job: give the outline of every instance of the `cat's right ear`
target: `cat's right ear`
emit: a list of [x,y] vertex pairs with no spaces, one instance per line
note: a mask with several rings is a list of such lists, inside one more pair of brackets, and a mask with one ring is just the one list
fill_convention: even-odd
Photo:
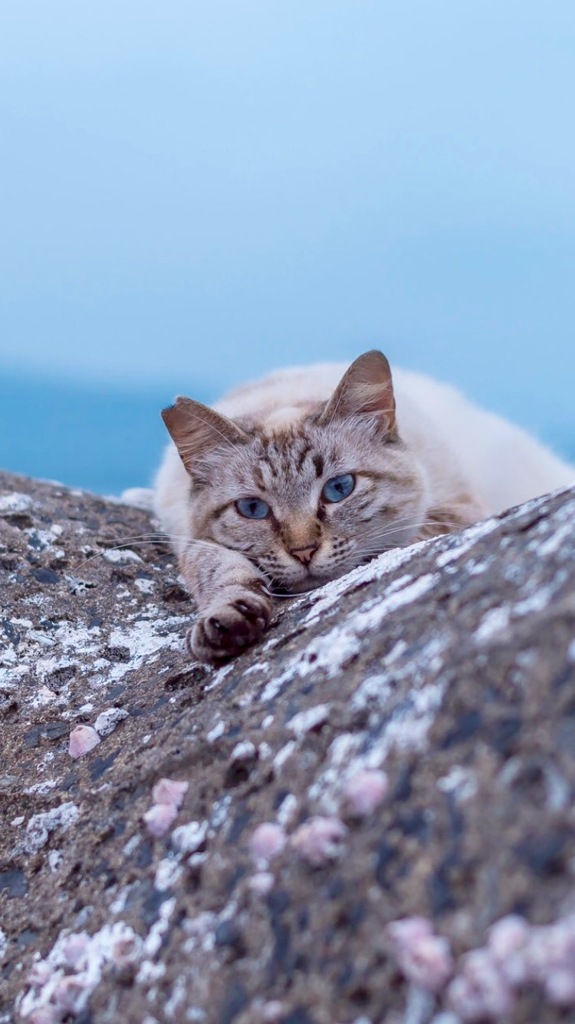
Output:
[[249,440],[248,436],[234,422],[201,403],[185,397],[178,396],[174,405],[162,410],[162,418],[175,444],[186,470],[191,474],[197,461],[216,447],[227,446],[234,446]]
[[391,371],[387,358],[379,350],[371,350],[358,357],[347,370],[332,397],[328,402],[319,419],[320,425],[328,425],[338,419],[362,415],[375,415],[390,438],[396,433],[395,405]]

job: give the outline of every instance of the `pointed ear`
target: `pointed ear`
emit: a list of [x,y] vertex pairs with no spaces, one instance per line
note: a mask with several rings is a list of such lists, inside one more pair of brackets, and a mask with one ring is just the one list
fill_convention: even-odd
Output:
[[174,442],[187,471],[191,474],[198,459],[214,448],[226,445],[234,446],[247,441],[249,437],[234,422],[202,404],[188,398],[179,396],[174,405],[162,411],[162,418]]
[[325,426],[335,420],[365,414],[377,415],[388,433],[394,433],[396,429],[395,406],[391,371],[387,358],[378,350],[372,350],[358,357],[349,367],[321,415],[318,423]]

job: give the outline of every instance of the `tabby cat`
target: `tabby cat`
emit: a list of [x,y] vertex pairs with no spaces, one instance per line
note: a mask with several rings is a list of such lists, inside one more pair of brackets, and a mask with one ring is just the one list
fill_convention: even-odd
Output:
[[182,574],[198,606],[200,617],[188,636],[191,651],[199,660],[216,664],[243,650],[264,632],[272,615],[273,597],[305,592],[341,575],[388,549],[456,530],[521,501],[575,481],[575,471],[521,429],[499,417],[477,408],[451,387],[408,371],[393,371],[383,353],[370,350],[350,365],[328,364],[284,370],[235,390],[211,408],[183,396],[161,414],[173,441],[167,450],[155,484],[155,510],[175,549]]

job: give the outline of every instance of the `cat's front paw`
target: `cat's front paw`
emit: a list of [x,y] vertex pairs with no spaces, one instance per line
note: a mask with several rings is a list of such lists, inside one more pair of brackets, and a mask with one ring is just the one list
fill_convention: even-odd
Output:
[[268,626],[272,612],[271,602],[263,595],[245,592],[232,600],[213,604],[188,633],[187,640],[190,651],[198,660],[212,664],[224,661],[242,652],[259,639]]

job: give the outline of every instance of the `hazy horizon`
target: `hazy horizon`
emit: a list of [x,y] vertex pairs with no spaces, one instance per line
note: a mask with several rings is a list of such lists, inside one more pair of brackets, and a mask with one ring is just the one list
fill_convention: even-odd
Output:
[[[0,366],[0,469],[33,477],[57,481],[71,487],[79,487],[106,495],[120,495],[126,488],[149,486],[159,465],[162,451],[168,439],[159,411],[173,400],[175,392],[161,384],[142,386],[116,382],[112,387],[88,381],[61,380],[52,375],[6,372]],[[536,431],[537,435],[565,457],[575,461],[575,428],[558,420]],[[196,381],[191,393],[199,400],[210,403],[218,394]]]
[[262,0],[214,0],[209,5],[170,0],[160,6],[143,0],[87,5],[68,0],[31,1],[0,12],[0,115],[3,218],[0,242],[0,373],[47,374],[57,380],[119,389],[204,392],[209,399],[239,382],[281,366],[329,360],[350,360],[370,347],[382,348],[392,363],[450,381],[474,399],[553,441],[575,432],[573,381],[575,377],[575,145],[569,96],[575,95],[575,4],[565,0],[544,6],[534,0],[442,0],[391,6],[378,0],[295,0],[282,6]]

